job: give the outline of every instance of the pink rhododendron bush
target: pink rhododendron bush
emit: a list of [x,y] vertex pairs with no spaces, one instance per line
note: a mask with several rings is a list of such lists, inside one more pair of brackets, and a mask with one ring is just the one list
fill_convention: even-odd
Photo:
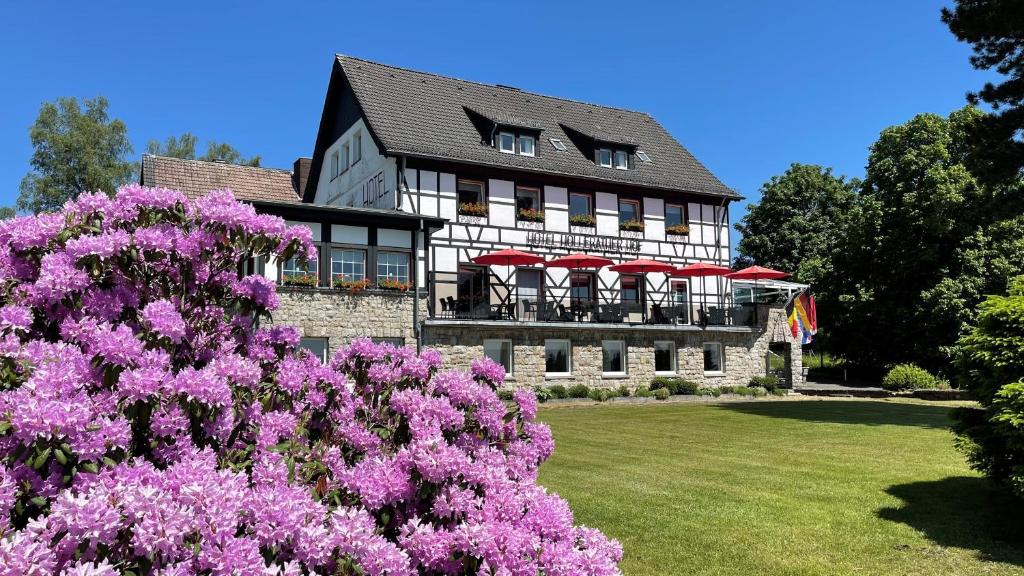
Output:
[[471,374],[441,370],[438,354],[356,340],[325,365],[297,347],[298,332],[266,321],[278,302],[273,284],[259,276],[239,277],[240,262],[255,256],[306,257],[314,254],[307,229],[287,228],[279,218],[261,215],[221,191],[191,203],[175,191],[128,186],[114,197],[85,195],[59,213],[0,223],[0,574],[477,574],[536,575],[617,574],[621,548],[595,530],[575,526],[567,503],[535,484],[538,466],[554,449],[549,429],[535,421],[535,397],[520,391],[508,406],[495,393],[503,378],[502,369],[488,360],[475,365]]

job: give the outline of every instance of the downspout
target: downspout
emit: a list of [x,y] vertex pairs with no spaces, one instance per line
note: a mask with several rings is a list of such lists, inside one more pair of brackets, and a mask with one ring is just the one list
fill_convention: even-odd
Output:
[[[715,229],[716,231],[716,265],[720,263],[721,259],[721,242],[722,218],[716,217]],[[722,276],[716,276],[716,283],[718,292],[720,299],[719,305],[723,307],[725,306],[722,282]],[[723,216],[726,214],[724,210],[728,198],[723,197],[719,206],[720,209]],[[726,265],[729,266],[731,262]]]
[[[413,324],[417,353],[421,352],[422,348],[422,332],[419,317],[420,284],[419,263],[418,252],[419,236],[424,228],[424,223],[422,217],[418,222],[418,228],[414,231],[412,241],[412,252],[414,263],[414,276],[415,280],[414,285]],[[424,272],[426,275],[427,271],[425,268]]]

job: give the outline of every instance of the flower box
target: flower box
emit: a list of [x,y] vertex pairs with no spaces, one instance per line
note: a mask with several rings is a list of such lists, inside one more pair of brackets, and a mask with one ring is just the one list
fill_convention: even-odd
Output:
[[520,209],[517,216],[519,220],[529,222],[544,222],[545,218],[544,211],[535,209]]
[[378,288],[384,290],[406,292],[411,288],[411,283],[403,282],[393,278],[387,278],[383,279],[379,279],[377,285]]
[[353,294],[361,292],[369,287],[370,283],[367,279],[351,280],[344,278],[334,279],[333,287],[340,290],[345,290]]
[[625,231],[640,232],[644,230],[644,222],[641,220],[627,220],[629,221],[620,222],[619,229]]
[[571,225],[583,227],[596,227],[596,218],[592,215],[584,214],[582,215],[573,215],[569,217],[569,221]]
[[666,227],[666,233],[676,235],[689,235],[689,229],[688,225],[684,224],[677,224]]
[[284,286],[301,287],[306,287],[313,288],[318,286],[319,282],[318,274],[313,273],[290,273],[282,275],[282,283]]
[[458,207],[458,214],[463,215],[481,217],[487,217],[488,213],[488,205],[485,203],[461,203]]

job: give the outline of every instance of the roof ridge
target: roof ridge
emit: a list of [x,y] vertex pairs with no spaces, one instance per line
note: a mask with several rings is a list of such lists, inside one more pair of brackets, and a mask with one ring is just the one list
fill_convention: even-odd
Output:
[[492,84],[445,75],[376,61],[339,53],[335,53],[336,59],[348,59],[402,71],[469,84],[516,93],[525,94],[577,104],[581,104],[605,109],[644,115],[653,120],[653,118],[648,112],[640,110],[594,103],[588,101],[553,95],[497,84]]
[[292,173],[291,169],[259,166],[252,166],[239,164],[223,161],[207,160],[195,158],[181,158],[157,154],[148,153],[144,153],[143,156],[156,158],[167,159],[184,162],[191,162],[224,166],[228,166],[246,169],[281,172],[288,174]]

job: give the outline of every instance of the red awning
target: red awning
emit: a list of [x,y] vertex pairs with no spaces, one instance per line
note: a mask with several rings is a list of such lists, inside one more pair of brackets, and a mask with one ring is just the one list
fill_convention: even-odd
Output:
[[751,280],[774,279],[782,279],[791,275],[787,273],[759,266],[752,266],[726,275],[727,278],[734,280]]
[[612,260],[602,257],[583,254],[568,254],[548,261],[544,263],[545,267],[552,267],[572,269],[597,269],[614,264]]
[[514,266],[529,265],[544,262],[544,258],[540,256],[527,252],[511,249],[504,249],[494,252],[485,254],[472,258],[472,262],[483,265],[508,266]]
[[722,276],[732,273],[728,267],[703,262],[690,264],[674,270],[670,275],[675,276],[702,277],[711,276]]
[[630,261],[621,263],[610,267],[610,270],[622,273],[638,273],[642,274],[649,273],[666,273],[674,271],[675,267],[671,265],[647,259],[637,259]]

